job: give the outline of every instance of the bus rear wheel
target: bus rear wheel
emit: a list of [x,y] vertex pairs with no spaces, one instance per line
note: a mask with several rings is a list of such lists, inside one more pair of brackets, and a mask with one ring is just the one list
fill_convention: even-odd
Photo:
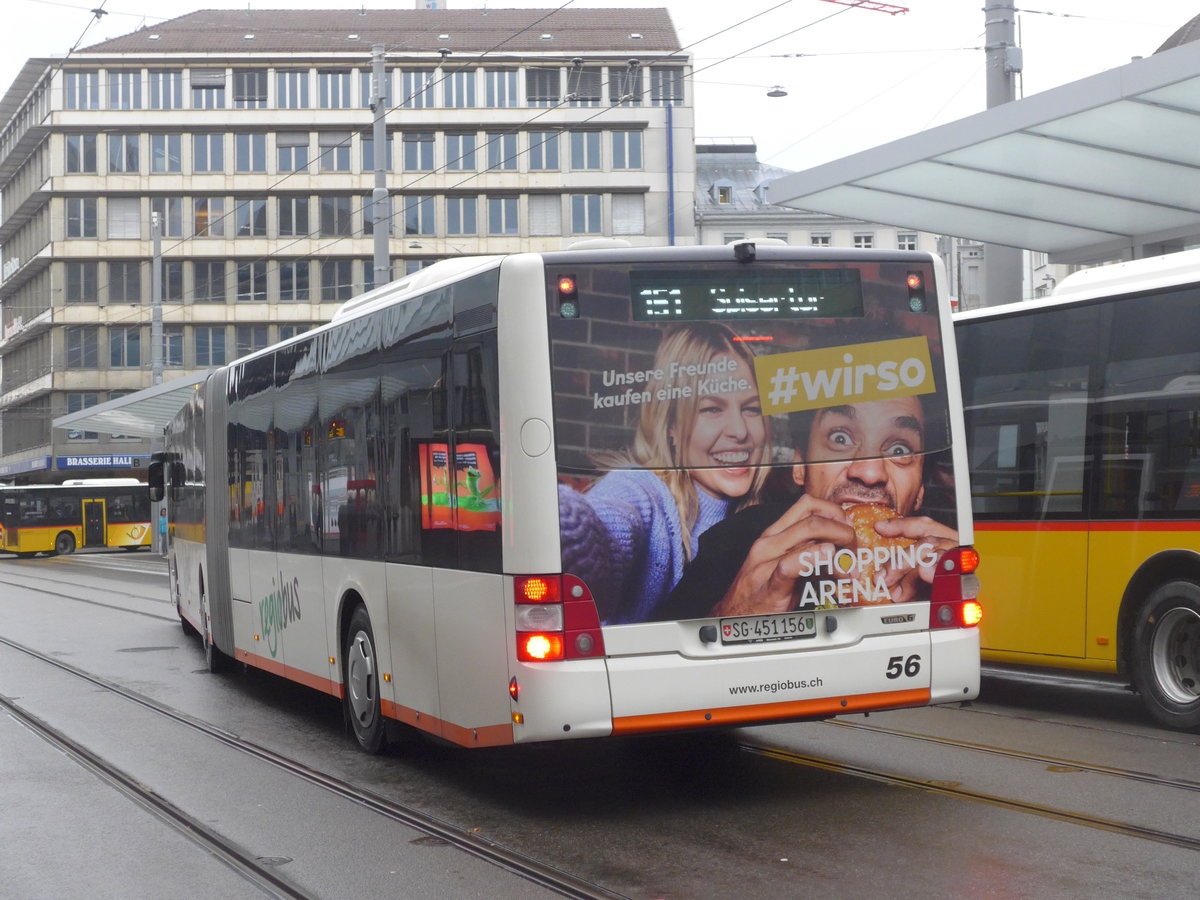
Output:
[[1200,586],[1190,581],[1174,581],[1162,585],[1151,593],[1141,608],[1132,637],[1134,681],[1148,710],[1157,722],[1173,729],[1188,730],[1200,728]]
[[370,619],[365,607],[358,605],[351,616],[343,650],[344,668],[344,710],[357,742],[364,751],[370,754],[379,754],[386,744],[386,731],[380,703],[378,662]]
[[73,553],[76,548],[76,542],[72,533],[63,531],[59,533],[56,538],[54,550],[55,554],[62,555]]

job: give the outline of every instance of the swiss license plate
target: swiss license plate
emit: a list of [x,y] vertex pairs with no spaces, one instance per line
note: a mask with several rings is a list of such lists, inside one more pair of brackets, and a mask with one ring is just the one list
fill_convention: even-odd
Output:
[[815,634],[815,613],[793,613],[724,619],[720,620],[720,635],[723,644],[775,641],[811,637]]

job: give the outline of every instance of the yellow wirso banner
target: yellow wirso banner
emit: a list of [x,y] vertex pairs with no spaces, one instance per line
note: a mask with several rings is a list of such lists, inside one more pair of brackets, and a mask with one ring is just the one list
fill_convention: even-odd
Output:
[[935,385],[927,340],[924,336],[763,356],[755,359],[756,376],[764,414],[771,415],[846,404],[880,400],[935,392]]

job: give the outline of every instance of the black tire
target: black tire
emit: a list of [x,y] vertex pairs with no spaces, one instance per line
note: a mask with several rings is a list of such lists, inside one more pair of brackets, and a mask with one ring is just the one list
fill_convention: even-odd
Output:
[[378,662],[370,619],[364,607],[359,605],[351,616],[343,650],[344,706],[345,716],[361,749],[370,754],[379,754],[386,746],[386,730],[380,702]]
[[1189,730],[1200,728],[1200,586],[1190,581],[1173,581],[1157,587],[1143,603],[1133,630],[1132,642],[1134,682],[1148,711],[1157,722],[1172,729]]
[[66,555],[74,552],[76,548],[76,541],[72,533],[63,531],[59,533],[56,538],[54,551],[56,555]]
[[200,597],[200,613],[202,625],[201,640],[204,649],[206,665],[210,673],[217,674],[227,670],[229,662],[229,657],[216,647],[212,639],[206,596],[206,592],[201,586]]

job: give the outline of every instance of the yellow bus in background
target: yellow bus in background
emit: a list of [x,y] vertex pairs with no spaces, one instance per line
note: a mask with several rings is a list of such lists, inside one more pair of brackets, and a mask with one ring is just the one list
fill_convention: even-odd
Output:
[[57,485],[0,486],[0,551],[12,552],[21,557],[32,557],[40,553],[48,555],[68,554],[79,548],[117,547],[130,551],[151,546],[153,538],[150,504],[145,484],[134,479],[85,479]]
[[1067,277],[1047,299],[958,313],[956,321],[977,547],[986,563],[988,614],[980,628],[984,662],[1121,674],[1128,678],[1152,716],[1167,727],[1189,730],[1200,724],[1200,250],[1166,256],[1088,269]]

